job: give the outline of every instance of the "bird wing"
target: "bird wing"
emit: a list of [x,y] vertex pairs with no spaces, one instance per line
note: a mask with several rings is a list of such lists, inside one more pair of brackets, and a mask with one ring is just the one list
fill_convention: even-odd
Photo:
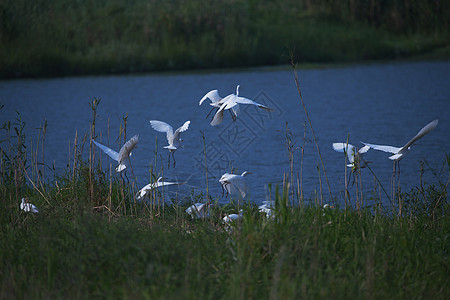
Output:
[[346,143],[333,143],[332,145],[334,150],[338,152],[342,152],[346,153],[349,161],[352,165],[354,162],[355,147],[353,145]]
[[119,161],[119,153],[111,149],[110,148],[99,143],[94,140],[92,140],[94,144],[100,148],[100,149],[114,160],[117,161]]
[[151,120],[150,123],[153,129],[159,132],[163,132],[167,134],[167,139],[169,144],[172,144],[173,142],[173,130],[172,126],[164,122],[156,120]]
[[237,177],[236,177],[231,181],[229,181],[231,186],[231,191],[228,191],[232,193],[234,191],[232,190],[239,192],[243,199],[246,195],[246,187],[244,179],[240,176]]
[[152,189],[153,189],[153,185],[154,185],[153,183],[149,183],[140,190],[139,190],[138,194],[140,194],[135,198],[138,200],[139,200],[146,196],[147,192]]
[[187,121],[181,126],[176,130],[173,136],[174,141],[175,140],[178,140],[179,138],[180,133],[183,132],[187,131],[189,127],[190,123],[189,119],[188,121]]
[[222,105],[219,110],[218,110],[214,116],[214,117],[210,124],[211,126],[215,126],[221,124],[223,120],[224,106],[226,105]]
[[179,183],[177,182],[167,182],[161,181],[163,182],[158,182],[156,183],[156,187],[166,186],[173,185],[179,185]]
[[380,145],[366,143],[362,142],[365,146],[367,146],[376,150],[382,151],[394,154],[397,154],[402,148],[392,146]]
[[338,152],[347,152],[346,148],[347,149],[353,149],[354,147],[353,145],[346,143],[334,143],[332,144],[333,150],[334,150]]
[[199,105],[201,105],[206,99],[210,99],[212,103],[220,101],[223,98],[219,96],[218,90],[211,90],[211,91],[204,95],[202,99],[200,100]]
[[240,108],[238,104],[235,105],[235,106],[231,108],[235,116],[239,116],[238,115],[240,112]]
[[361,154],[363,154],[369,151],[370,149],[370,147],[366,145],[364,146],[357,151]]
[[137,146],[138,140],[138,135],[135,135],[123,145],[119,152],[118,157],[118,161],[120,165],[124,160],[128,158],[132,150]]
[[266,106],[262,104],[256,102],[247,98],[241,97],[235,97],[234,101],[239,104],[249,104],[258,106],[260,108],[264,109],[268,111],[274,111],[274,109]]
[[421,129],[416,135],[416,136],[412,138],[409,142],[402,147],[402,150],[405,149],[409,148],[412,144],[421,138],[425,135],[432,131],[438,124],[438,119],[437,119],[435,120],[434,120]]

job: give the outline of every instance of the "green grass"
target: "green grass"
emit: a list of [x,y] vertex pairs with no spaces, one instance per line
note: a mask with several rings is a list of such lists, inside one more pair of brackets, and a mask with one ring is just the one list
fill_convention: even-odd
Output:
[[[15,121],[2,123],[0,149],[0,299],[236,299],[448,299],[450,295],[449,269],[450,227],[448,189],[450,178],[450,156],[446,157],[442,169],[436,173],[446,176],[437,184],[420,186],[397,195],[403,204],[400,217],[396,207],[373,207],[354,209],[357,205],[325,210],[311,203],[319,203],[319,199],[304,199],[303,205],[287,206],[291,198],[287,185],[275,188],[275,219],[267,219],[249,199],[239,205],[244,208],[244,217],[228,232],[221,221],[225,213],[237,212],[238,206],[233,202],[225,206],[213,205],[211,217],[205,220],[193,220],[184,212],[192,200],[191,195],[179,199],[179,205],[162,207],[133,202],[136,189],[132,180],[128,185],[117,175],[109,176],[109,171],[101,169],[98,159],[89,148],[89,161],[82,160],[83,144],[89,147],[85,139],[79,140],[67,170],[51,179],[44,180],[39,150],[27,157],[25,131],[25,124],[18,115]],[[21,197],[26,197],[41,210],[38,214],[25,213],[18,208]],[[34,150],[44,146],[45,125],[34,145],[27,145]],[[98,102],[94,99],[91,104],[93,115],[91,134],[95,133],[95,119]],[[201,193],[192,195],[195,202],[214,201]],[[159,161],[155,152],[155,162],[150,169],[157,178]],[[158,203],[160,195],[156,193],[152,197],[153,203]]]
[[0,5],[0,78],[121,73],[193,69],[228,68],[284,64],[290,61],[290,54],[294,51],[296,61],[314,63],[348,62],[415,57],[426,54],[448,59],[448,51],[439,51],[449,47],[449,27],[448,18],[450,6],[446,1],[417,1],[389,2],[355,1],[345,2],[338,0],[257,2],[251,0],[203,2],[198,0],[190,1],[179,0],[166,2],[137,0],[124,2],[119,0],[105,1],[36,0],[31,3],[24,0],[4,0]]
[[448,273],[449,261],[448,204],[443,216],[433,221],[425,214],[412,221],[408,218],[395,218],[367,213],[360,214],[354,211],[330,210],[323,217],[323,210],[312,207],[280,211],[276,221],[268,220],[253,207],[246,205],[244,218],[230,236],[220,223],[221,212],[216,210],[213,218],[207,221],[193,221],[184,214],[184,207],[177,210],[166,208],[165,214],[157,217],[141,208],[139,217],[122,216],[111,219],[87,207],[74,213],[69,213],[60,207],[51,209],[41,203],[41,214],[31,215],[2,206],[0,262],[0,299],[27,298],[54,298],[77,299],[95,298],[122,299],[142,298],[153,299],[279,299],[324,298],[409,299],[428,298],[445,299],[450,295]]

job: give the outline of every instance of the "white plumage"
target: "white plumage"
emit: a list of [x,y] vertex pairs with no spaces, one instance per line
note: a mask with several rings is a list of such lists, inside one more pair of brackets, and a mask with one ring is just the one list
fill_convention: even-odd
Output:
[[186,213],[190,215],[192,218],[193,219],[204,218],[208,218],[210,215],[209,209],[207,204],[205,203],[195,203],[188,208],[186,209]]
[[248,174],[251,174],[251,172],[244,171],[241,175],[227,173],[223,174],[219,180],[223,188],[227,193],[226,197],[229,194],[235,194],[239,193],[243,199],[246,195],[246,185],[245,181],[244,176]]
[[116,168],[116,172],[121,172],[127,168],[129,162],[129,158],[131,155],[132,150],[137,146],[138,140],[138,135],[135,135],[122,146],[119,152],[117,152],[106,146],[99,143],[94,140],[92,140],[94,143],[96,145],[105,153],[114,160],[118,162],[118,166]]
[[365,145],[376,150],[382,151],[394,154],[388,158],[395,161],[401,160],[410,150],[412,145],[418,140],[433,130],[438,124],[438,119],[431,122],[424,127],[408,142],[402,147],[398,147],[382,145],[371,144],[362,142]]
[[187,131],[189,127],[190,121],[187,121],[181,126],[174,131],[172,126],[162,121],[155,120],[151,120],[150,123],[153,129],[159,132],[166,133],[167,139],[169,145],[163,147],[169,150],[169,167],[170,165],[170,155],[171,153],[174,161],[173,165],[175,166],[175,162],[174,153],[178,148],[182,147],[180,135],[183,132]]
[[39,211],[36,206],[28,202],[28,199],[24,198],[21,199],[20,209],[26,212],[39,213]]
[[164,186],[174,185],[178,185],[181,183],[175,182],[171,182],[163,181],[164,179],[163,177],[159,177],[156,182],[147,184],[137,193],[136,200],[141,200],[148,195],[149,192],[154,189]]
[[245,104],[258,106],[258,107],[269,111],[273,111],[273,109],[261,104],[247,98],[241,97],[239,95],[239,85],[237,85],[236,94],[231,94],[220,100],[215,102],[213,102],[215,107],[220,107],[214,116],[214,117],[210,124],[213,126],[219,125],[223,120],[223,115],[224,111],[229,109],[233,109],[233,112],[237,115],[238,104]]
[[344,143],[333,143],[332,146],[335,151],[339,152],[343,152],[347,154],[349,164],[347,164],[348,167],[352,167],[353,168],[356,166],[355,161],[360,164],[361,168],[366,166],[365,162],[362,159],[363,154],[367,152],[370,148],[369,146],[364,146],[358,150],[357,151],[356,147],[350,144]]

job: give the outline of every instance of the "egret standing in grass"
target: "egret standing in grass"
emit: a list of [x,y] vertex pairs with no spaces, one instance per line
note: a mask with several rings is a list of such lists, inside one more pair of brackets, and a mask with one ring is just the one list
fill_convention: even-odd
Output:
[[400,170],[399,162],[410,150],[412,145],[418,140],[433,130],[438,124],[438,119],[431,122],[424,127],[408,142],[402,147],[398,147],[382,145],[371,144],[362,142],[365,145],[376,150],[378,150],[394,154],[388,158],[394,161],[394,174],[396,171],[396,164],[398,164],[399,174]]
[[225,191],[227,192],[226,196],[227,198],[228,194],[240,193],[240,194],[243,199],[246,195],[246,186],[244,177],[248,174],[253,174],[250,172],[245,171],[240,175],[227,173],[223,174],[219,180],[222,186],[223,192]]
[[134,135],[131,139],[126,142],[121,148],[119,152],[117,152],[113,150],[106,146],[99,143],[94,140],[92,140],[94,143],[96,145],[105,153],[114,160],[118,162],[118,164],[115,170],[120,173],[126,169],[129,163],[129,158],[131,155],[133,149],[137,147],[138,139],[138,135]]
[[192,219],[204,218],[208,218],[210,215],[209,208],[207,204],[205,203],[195,203],[186,209],[186,213],[190,215]]
[[229,224],[237,220],[242,219],[243,215],[243,211],[244,210],[240,209],[239,214],[234,214],[236,213],[230,214],[226,214],[223,218],[223,223]]
[[259,107],[268,111],[272,111],[275,110],[271,108],[256,102],[247,98],[241,97],[239,95],[239,85],[237,85],[236,94],[231,94],[217,102],[218,103],[214,105],[220,105],[220,107],[214,116],[214,117],[210,124],[214,126],[221,124],[223,120],[223,114],[225,110],[233,109],[239,105],[237,104],[245,104],[254,105]]
[[267,218],[275,218],[274,209],[275,211],[275,201],[271,200],[265,200],[267,201],[263,201],[263,204],[258,206],[259,213],[260,212],[265,213]]
[[222,221],[224,225],[225,230],[229,233],[231,234],[232,232],[232,225],[239,220],[243,218],[243,211],[244,210],[240,209],[238,214],[232,213],[234,214],[228,214],[223,217]]
[[166,133],[169,145],[163,147],[169,150],[168,167],[170,167],[170,157],[172,154],[173,162],[173,167],[175,167],[175,159],[174,154],[176,150],[180,147],[182,147],[180,135],[183,132],[187,131],[189,127],[190,121],[187,121],[180,127],[174,132],[172,126],[164,122],[156,120],[151,120],[150,123],[153,129],[159,132]]
[[39,211],[36,206],[30,203],[29,202],[27,198],[22,198],[21,200],[20,209],[26,212],[39,213]]

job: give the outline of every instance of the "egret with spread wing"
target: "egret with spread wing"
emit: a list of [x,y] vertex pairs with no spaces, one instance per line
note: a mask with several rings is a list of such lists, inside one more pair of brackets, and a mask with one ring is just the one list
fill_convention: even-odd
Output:
[[219,180],[222,186],[223,192],[225,191],[227,192],[226,197],[230,194],[234,194],[239,193],[243,199],[246,195],[246,186],[244,176],[248,174],[251,174],[251,172],[244,171],[241,175],[235,174],[226,173],[222,175],[222,176]]
[[99,143],[94,140],[92,140],[94,143],[96,145],[105,153],[114,160],[118,162],[118,165],[115,170],[120,173],[121,172],[127,168],[129,161],[129,156],[131,156],[131,153],[133,149],[137,146],[138,140],[138,135],[135,135],[121,147],[121,149],[117,152],[113,150],[106,146]]
[[145,197],[154,189],[156,189],[163,186],[176,185],[180,185],[180,183],[176,182],[172,182],[164,181],[164,179],[163,177],[159,177],[156,182],[150,183],[145,186],[138,192],[136,196],[136,200],[141,200]]
[[333,143],[332,146],[335,151],[339,152],[343,152],[347,154],[349,164],[347,164],[347,166],[352,168],[352,171],[353,170],[358,167],[358,166],[362,168],[366,167],[366,163],[362,158],[363,154],[367,152],[370,148],[369,146],[365,146],[359,149],[359,150],[354,146],[350,144],[346,143]]
[[[219,95],[218,90],[211,90],[211,91],[204,95],[202,99],[200,100],[199,105],[200,106],[207,98],[211,101],[210,105],[214,107],[209,111],[209,112],[206,117],[207,118],[215,108],[216,109],[218,110],[221,106],[223,102],[223,98]],[[232,115],[233,120],[235,120],[237,115],[239,112],[239,106],[237,105],[230,110],[231,117]],[[237,87],[236,93],[238,94],[238,89]]]
[[273,111],[275,110],[262,104],[256,102],[247,98],[241,97],[239,95],[239,85],[237,85],[236,94],[231,94],[217,102],[217,105],[220,105],[220,107],[214,116],[214,117],[210,124],[213,126],[219,125],[223,120],[223,114],[225,110],[234,109],[240,104],[245,104],[258,106],[260,108],[269,111]]
[[429,123],[424,127],[408,142],[402,147],[398,147],[382,145],[371,144],[362,142],[365,145],[376,150],[377,150],[394,154],[388,158],[394,161],[397,165],[401,159],[410,151],[412,145],[418,140],[433,130],[438,124],[438,118]]
[[155,120],[151,120],[150,123],[153,129],[157,131],[166,133],[169,145],[163,147],[169,150],[169,154],[168,165],[170,168],[170,157],[172,154],[173,162],[173,167],[175,167],[175,159],[174,154],[176,150],[180,147],[182,147],[180,135],[183,132],[187,131],[189,127],[190,121],[186,121],[183,125],[174,131],[173,130],[172,126],[164,122]]

